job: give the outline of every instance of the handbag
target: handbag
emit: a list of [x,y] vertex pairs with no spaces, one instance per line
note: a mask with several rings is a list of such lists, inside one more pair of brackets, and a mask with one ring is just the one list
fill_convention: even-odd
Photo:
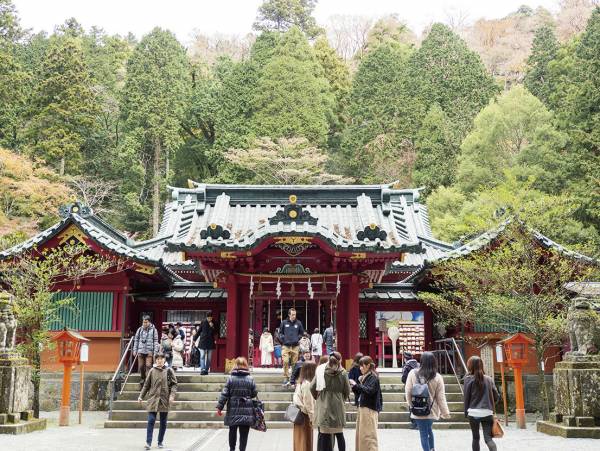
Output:
[[251,427],[251,428],[261,432],[266,432],[267,428],[264,416],[264,403],[257,398],[252,400],[253,406],[254,418],[254,422]]
[[500,422],[496,416],[496,412],[494,399],[493,394],[492,388],[491,384],[489,390],[490,394],[490,398],[492,403],[493,409],[493,422],[491,434],[493,438],[502,438],[504,435],[504,430]]
[[293,403],[287,407],[284,415],[285,419],[296,425],[300,425],[304,424],[305,418],[305,414]]

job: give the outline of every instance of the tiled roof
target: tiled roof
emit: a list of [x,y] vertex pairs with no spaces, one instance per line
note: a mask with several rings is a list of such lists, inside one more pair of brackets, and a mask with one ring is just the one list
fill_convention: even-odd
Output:
[[388,283],[384,284],[377,284],[373,286],[373,288],[362,290],[359,295],[359,299],[362,301],[367,301],[374,300],[372,301],[388,300],[397,301],[401,300],[408,301],[413,301],[417,300],[417,294],[413,291],[414,287],[412,284],[394,283]]
[[[509,218],[501,223],[497,228],[490,230],[463,244],[450,251],[445,253],[435,260],[432,260],[433,263],[443,261],[468,255],[475,251],[482,249],[486,247],[503,234],[506,229],[515,219]],[[600,264],[599,260],[574,251],[570,250],[547,237],[538,231],[529,227],[522,222],[519,223],[523,226],[539,244],[545,248],[554,250],[566,256],[582,262],[596,264]]]
[[210,284],[199,282],[177,282],[172,285],[172,289],[170,291],[163,293],[156,293],[136,296],[137,299],[142,300],[159,300],[184,299],[188,300],[195,299],[209,299],[214,300],[227,298],[227,294],[226,290],[215,288]]
[[[365,250],[377,252],[390,252],[405,251],[420,254],[425,250],[419,235],[428,236],[432,239],[425,207],[418,202],[419,192],[415,190],[399,190],[387,185],[310,186],[220,185],[195,184],[191,189],[171,188],[173,200],[167,205],[160,233],[170,236],[167,242],[169,249],[220,249],[237,250],[248,249],[265,237],[288,234],[318,236],[325,240],[338,250]],[[290,196],[297,196],[298,211],[302,220],[287,220],[282,213],[291,206]]]
[[87,207],[83,207],[79,204],[73,204],[61,209],[61,221],[25,241],[5,250],[0,253],[0,260],[15,256],[32,249],[57,235],[72,223],[79,228],[91,239],[102,248],[118,255],[137,262],[157,266],[173,280],[179,281],[184,280],[162,263],[161,258],[156,258],[144,249],[137,249],[134,242],[127,237],[110,226]]

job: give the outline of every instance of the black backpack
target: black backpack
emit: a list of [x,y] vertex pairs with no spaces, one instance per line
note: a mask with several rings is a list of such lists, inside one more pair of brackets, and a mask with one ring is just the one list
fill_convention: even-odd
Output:
[[410,412],[416,416],[428,416],[431,412],[432,403],[429,388],[427,382],[417,374],[417,380],[414,384],[411,391],[411,405]]

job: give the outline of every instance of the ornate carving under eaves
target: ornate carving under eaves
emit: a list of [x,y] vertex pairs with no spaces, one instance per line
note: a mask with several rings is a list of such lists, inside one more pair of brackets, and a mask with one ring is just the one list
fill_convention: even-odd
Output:
[[205,229],[200,232],[201,239],[205,239],[209,238],[214,239],[222,238],[225,239],[229,239],[231,235],[229,230],[225,229],[220,225],[212,223]]
[[373,241],[380,238],[381,241],[385,241],[387,237],[387,232],[381,229],[378,225],[373,223],[363,229],[365,230],[357,232],[357,237],[359,241],[369,240]]
[[301,264],[295,264],[287,263],[282,266],[277,268],[274,272],[276,274],[311,274],[310,268],[305,267]]
[[318,219],[312,216],[308,210],[304,210],[303,206],[297,204],[297,197],[294,195],[289,196],[290,204],[286,205],[282,210],[278,210],[275,215],[269,218],[269,222],[272,226],[281,222],[285,224],[296,223],[307,223],[311,225],[317,225]]
[[292,236],[285,237],[275,237],[273,246],[282,250],[288,255],[294,257],[299,255],[309,248],[313,246],[312,241],[312,237]]

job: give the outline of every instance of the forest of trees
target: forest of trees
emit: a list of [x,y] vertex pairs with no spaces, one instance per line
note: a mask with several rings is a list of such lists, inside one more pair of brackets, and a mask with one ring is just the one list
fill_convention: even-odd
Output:
[[592,0],[563,0],[557,14],[524,6],[505,18],[465,24],[462,17],[449,17],[446,24],[433,23],[419,37],[396,16],[373,19],[335,15],[328,24],[317,24],[312,14],[317,0],[265,0],[258,10],[253,34],[242,38],[198,33],[185,48],[169,30],[156,28],[142,38],[106,34],[100,27],[84,30],[74,17],[67,20],[50,35],[24,30],[11,0],[0,1],[0,249],[55,220],[54,206],[73,196],[83,199],[115,226],[141,239],[156,233],[168,185],[186,186],[188,179],[205,182],[250,183],[392,183],[405,187],[422,187],[436,237],[453,242],[491,228],[510,215],[517,215],[561,244],[600,256],[600,10]]

